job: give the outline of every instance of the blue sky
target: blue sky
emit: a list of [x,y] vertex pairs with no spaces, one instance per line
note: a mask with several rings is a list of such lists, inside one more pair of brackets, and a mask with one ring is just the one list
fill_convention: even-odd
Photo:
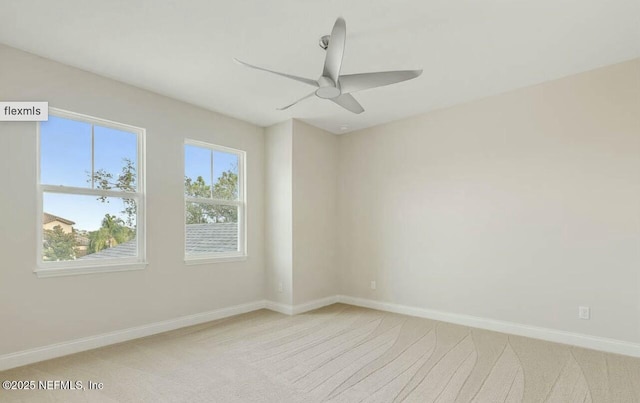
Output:
[[[201,175],[208,186],[216,182],[223,172],[230,170],[237,173],[238,160],[236,155],[218,151],[214,151],[206,148],[189,145],[185,145],[185,175],[194,179]],[[213,178],[212,178],[210,165],[212,160],[213,157]]]
[[[41,157],[41,184],[92,188],[88,180],[91,176],[91,124],[61,118],[49,115],[49,120],[41,123],[40,147]],[[98,229],[105,214],[109,214],[124,217],[120,212],[123,208],[122,200],[117,198],[108,198],[109,203],[103,203],[93,196],[86,196],[50,193],[45,193],[43,200],[44,211],[76,222],[73,228],[92,231]],[[103,169],[117,177],[124,165],[123,159],[127,158],[133,161],[137,169],[137,141],[136,134],[94,125],[94,162],[95,170]],[[231,169],[237,172],[237,159],[235,155],[188,145],[185,148],[185,174],[190,177],[203,176],[207,184],[214,183],[224,171]],[[214,174],[212,179],[210,171],[211,157],[214,162]]]

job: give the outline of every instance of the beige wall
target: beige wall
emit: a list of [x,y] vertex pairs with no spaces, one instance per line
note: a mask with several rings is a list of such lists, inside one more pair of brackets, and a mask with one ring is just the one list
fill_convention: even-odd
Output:
[[308,125],[295,119],[293,125],[293,297],[294,305],[334,295],[338,291],[337,272],[337,191],[338,137],[328,132]]
[[270,300],[290,305],[296,305],[337,294],[336,230],[337,226],[337,151],[338,139],[335,135],[296,120],[289,120],[266,129],[265,145],[266,199],[265,230],[267,278],[266,283],[266,295]]
[[[354,296],[636,342],[640,341],[640,59],[350,134],[340,137],[339,199],[341,292]],[[577,316],[578,305],[591,306],[592,320],[581,320]],[[370,280],[377,280],[377,291],[369,288]]]
[[[2,175],[1,187],[12,191],[0,195],[3,228],[19,228],[20,231],[0,231],[1,280],[0,285],[0,354],[61,342],[263,299],[264,295],[264,137],[262,128],[19,51],[0,45],[0,94],[3,100],[24,101],[48,101],[50,106],[147,128],[147,230],[148,266],[146,270],[38,279],[33,272],[36,266],[36,229],[41,228],[42,216],[38,216],[36,202],[36,124],[28,122],[0,122],[0,159],[5,167],[11,167],[11,175]],[[247,154],[248,216],[248,260],[238,262],[185,266],[183,259],[184,232],[183,228],[183,144],[185,137],[245,150]]]
[[269,300],[289,305],[293,303],[293,244],[292,179],[292,120],[284,122],[270,127],[265,130],[265,174],[266,178],[265,187],[265,235],[266,257],[266,273],[265,294]]

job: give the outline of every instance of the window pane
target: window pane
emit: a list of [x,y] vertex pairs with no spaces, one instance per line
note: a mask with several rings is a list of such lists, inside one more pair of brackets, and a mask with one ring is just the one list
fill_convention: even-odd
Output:
[[239,195],[238,190],[238,156],[234,154],[218,151],[214,151],[214,173],[213,198],[225,200],[238,200]]
[[53,116],[49,116],[49,120],[40,123],[40,156],[41,180],[42,184],[82,187],[91,187],[90,179],[91,175],[91,124]]
[[186,254],[201,254],[238,251],[238,206],[232,206],[216,205],[201,203],[192,203],[188,202],[186,206],[187,213],[186,236]]
[[130,199],[109,197],[101,198],[93,196],[61,194],[53,193],[43,193],[43,261],[58,261],[98,259],[133,257],[137,256],[136,227],[136,205],[134,200]]
[[102,189],[115,189],[125,191],[136,192],[137,157],[137,134],[99,126],[94,126],[94,170],[95,188]]
[[210,149],[188,145],[185,145],[185,195],[192,197],[200,197],[211,198],[211,164],[212,152]]

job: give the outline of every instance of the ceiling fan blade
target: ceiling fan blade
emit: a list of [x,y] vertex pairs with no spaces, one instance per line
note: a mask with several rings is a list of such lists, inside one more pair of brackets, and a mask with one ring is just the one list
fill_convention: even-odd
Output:
[[277,108],[277,110],[285,110],[302,101],[314,95],[315,95],[315,91],[303,97],[288,105],[281,108]]
[[260,67],[249,64],[239,60],[235,58],[233,59],[238,63],[253,69],[264,71],[281,76],[294,80],[310,85],[317,87],[319,86],[317,81],[284,73],[279,72]]
[[335,98],[331,98],[331,102],[332,101],[346,109],[354,113],[359,114],[365,111],[364,109],[352,95],[348,94],[343,94]]
[[339,77],[340,88],[343,93],[349,93],[372,88],[384,86],[416,78],[422,74],[422,70],[404,70],[402,71],[396,71],[378,72],[344,75]]
[[331,78],[337,85],[343,58],[346,36],[346,21],[340,16],[336,21],[332,30],[326,54],[323,72],[323,76]]

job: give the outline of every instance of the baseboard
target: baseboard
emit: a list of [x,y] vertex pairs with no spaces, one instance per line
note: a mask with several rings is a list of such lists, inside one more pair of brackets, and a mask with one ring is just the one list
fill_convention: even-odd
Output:
[[339,300],[339,296],[336,295],[328,297],[311,301],[301,304],[293,306],[292,313],[294,315],[299,314],[320,308],[337,303]]
[[286,304],[268,300],[266,302],[265,308],[273,311],[288,315],[293,315],[293,306],[289,304]]
[[94,336],[86,337],[74,340],[7,354],[0,356],[0,371],[88,350],[152,335],[180,328],[203,323],[265,308],[268,302],[262,300],[206,312],[153,323]]
[[403,305],[342,295],[336,295],[297,305],[284,304],[272,301],[258,301],[191,315],[131,328],[8,354],[0,355],[0,371],[105,346],[228,317],[265,308],[288,315],[299,314],[339,302],[346,304],[430,319],[467,326],[576,346],[607,352],[631,356],[640,357],[640,344],[611,339],[491,319]]
[[640,344],[613,339],[527,325],[491,319],[409,306],[341,295],[336,298],[341,303],[390,312],[425,318],[472,327],[549,341],[612,353],[640,357]]
[[338,295],[324,298],[297,305],[291,305],[265,300],[253,302],[182,317],[93,336],[68,341],[3,355],[0,356],[0,371],[88,350],[152,335],[185,327],[203,323],[265,308],[288,315],[294,315],[323,307],[338,302]]
[[336,295],[327,297],[310,301],[302,304],[294,305],[287,304],[271,301],[266,301],[266,309],[272,310],[281,313],[288,315],[295,315],[299,314],[333,304],[338,302],[339,296]]

